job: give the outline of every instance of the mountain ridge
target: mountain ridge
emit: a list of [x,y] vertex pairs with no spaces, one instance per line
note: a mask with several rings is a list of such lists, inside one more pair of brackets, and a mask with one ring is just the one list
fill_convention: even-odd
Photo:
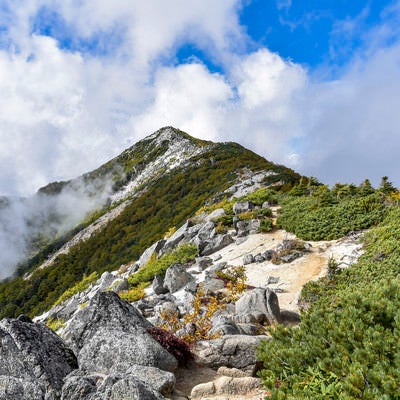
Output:
[[[26,313],[36,317],[33,321],[26,315],[0,320],[0,369],[8,372],[0,377],[0,396],[12,400],[42,400],[46,395],[58,400],[88,400],[108,396],[181,400],[214,399],[254,400],[264,397],[296,399],[349,397],[359,399],[398,398],[399,358],[398,326],[400,303],[398,266],[399,206],[400,192],[385,179],[380,188],[374,189],[367,180],[359,185],[336,184],[332,189],[311,178],[301,177],[285,167],[276,166],[233,142],[205,145],[204,149],[175,168],[172,153],[168,155],[172,168],[159,171],[156,159],[169,153],[163,131],[147,140],[147,160],[153,163],[154,179],[123,196],[88,220],[87,227],[105,217],[104,213],[123,208],[119,215],[106,221],[103,228],[90,233],[86,241],[79,241],[44,269],[32,264],[31,276],[0,283],[0,312],[5,316]],[[125,179],[116,189],[124,191],[131,178],[146,169],[146,163],[135,163],[134,175],[126,179],[127,170],[120,166],[114,170],[117,179]],[[86,179],[99,179],[99,171]],[[158,139],[158,146],[148,146]]]
[[[34,315],[43,311],[52,304],[61,293],[83,278],[84,274],[89,275],[95,271],[102,272],[130,262],[139,257],[142,251],[152,243],[161,238],[168,229],[181,224],[203,205],[206,200],[216,196],[224,196],[223,191],[233,184],[239,172],[244,168],[268,171],[265,184],[277,187],[290,187],[299,181],[300,175],[285,167],[276,165],[235,143],[214,143],[201,141],[171,127],[163,128],[129,148],[116,157],[90,173],[84,174],[80,181],[88,183],[95,182],[94,188],[102,188],[101,181],[103,177],[111,177],[112,185],[112,193],[124,193],[109,202],[103,210],[98,212],[75,232],[97,223],[96,220],[119,205],[121,212],[114,214],[114,218],[87,235],[88,240],[76,243],[71,254],[61,254],[40,271],[36,268],[66,243],[61,240],[58,245],[49,247],[49,252],[44,251],[41,256],[19,268],[19,277],[15,278],[16,287],[12,282],[0,284],[0,302],[3,317],[27,313]],[[185,146],[172,146],[172,151],[169,144],[177,138],[184,142]],[[50,293],[37,291],[37,286],[49,286]],[[144,181],[136,178],[143,176],[143,170],[147,174]],[[51,275],[47,271],[49,264],[53,265]],[[177,154],[182,155],[180,160],[173,159]],[[27,274],[28,279],[22,279],[20,275]],[[70,240],[74,236],[67,236],[66,241]],[[136,183],[129,188],[132,181]],[[165,166],[160,160],[166,161]],[[193,155],[188,153],[193,149]]]

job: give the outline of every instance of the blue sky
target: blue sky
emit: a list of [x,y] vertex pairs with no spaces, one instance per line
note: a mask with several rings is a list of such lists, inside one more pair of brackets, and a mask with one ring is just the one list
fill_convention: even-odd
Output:
[[[325,64],[333,68],[345,65],[351,58],[353,53],[365,45],[364,33],[383,22],[384,16],[394,1],[369,1],[323,0],[304,1],[280,0],[254,0],[240,3],[238,10],[239,23],[248,37],[246,46],[240,47],[238,51],[249,52],[265,47],[284,58],[312,69]],[[50,7],[44,6],[38,10],[31,24],[31,33],[52,37],[58,41],[59,47],[68,51],[76,51],[93,56],[103,57],[113,54],[124,39],[124,27],[115,26],[105,31],[100,30],[89,37],[80,37],[73,32],[74,28],[72,24],[68,24],[60,13]],[[205,63],[210,71],[223,72],[222,67],[207,53],[206,49],[198,47],[193,40],[183,43],[175,49],[175,64],[185,63],[196,58]]]
[[275,162],[287,165],[330,184],[340,181],[359,183],[368,176],[376,185],[384,174],[400,186],[400,179],[396,161],[400,146],[398,105],[400,101],[400,1],[288,0],[194,0],[190,2],[179,0],[114,0],[59,1],[43,0],[2,0],[0,8],[0,194],[27,195],[50,181],[70,178],[96,167],[163,125],[173,125],[195,136],[217,141],[236,141]]
[[351,58],[353,52],[364,45],[363,33],[382,22],[381,13],[393,2],[387,1],[377,1],[319,0],[270,1],[254,0],[244,7],[240,19],[243,25],[247,27],[247,32],[257,46],[264,46],[275,52],[279,53],[282,57],[312,68],[325,64],[336,66],[345,65]]

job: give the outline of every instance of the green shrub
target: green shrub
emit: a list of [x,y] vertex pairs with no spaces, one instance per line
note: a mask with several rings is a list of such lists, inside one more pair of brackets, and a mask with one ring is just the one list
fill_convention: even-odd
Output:
[[46,326],[55,332],[60,329],[64,327],[66,325],[66,321],[64,319],[60,318],[49,318],[46,322]]
[[145,291],[144,289],[149,286],[152,282],[141,282],[136,286],[128,290],[119,292],[118,295],[123,299],[131,303],[137,301],[141,299],[145,296]]
[[355,265],[316,282],[310,282],[303,288],[301,301],[308,304],[308,311],[303,313],[299,327],[294,328],[279,326],[271,331],[273,339],[259,347],[259,359],[264,362],[264,368],[260,375],[272,399],[384,399],[398,399],[400,395],[400,344],[399,340],[400,326],[400,238],[400,207],[391,207],[382,223],[367,234],[365,240],[365,253]]
[[135,286],[143,282],[148,282],[153,280],[156,275],[164,275],[167,269],[174,263],[186,263],[194,259],[198,254],[198,250],[196,245],[188,243],[184,243],[172,252],[165,254],[159,258],[152,257],[149,261],[134,274],[128,277],[128,281],[131,286]]
[[289,198],[284,201],[277,223],[278,227],[294,233],[299,237],[305,240],[330,240],[337,239],[345,235],[349,232],[368,228],[380,222],[383,218],[385,214],[385,206],[381,197],[377,194],[374,194],[364,197],[347,198],[336,204],[322,203],[311,197]]
[[273,229],[273,223],[271,219],[261,219],[260,222],[260,232],[266,233],[269,232]]
[[88,276],[84,276],[82,280],[72,287],[68,289],[58,298],[54,304],[55,305],[57,305],[67,300],[77,293],[82,292],[87,289],[90,285],[91,284],[95,282],[99,279],[98,272],[94,272]]
[[261,206],[264,202],[277,203],[278,201],[278,197],[279,197],[276,191],[268,188],[261,188],[247,195],[242,197],[240,200],[247,200],[251,201],[256,205]]
[[245,220],[258,219],[260,220],[260,232],[270,232],[273,228],[273,224],[272,219],[268,218],[268,217],[272,216],[272,211],[269,209],[258,209],[254,210],[238,214],[238,218],[241,220]]
[[272,217],[272,210],[269,208],[265,208],[257,210],[257,217]]
[[225,196],[222,200],[212,204],[203,206],[195,213],[196,216],[201,214],[204,212],[208,214],[209,214],[214,211],[221,208],[227,213],[231,213],[232,211],[233,206],[236,201],[236,200],[229,201]]

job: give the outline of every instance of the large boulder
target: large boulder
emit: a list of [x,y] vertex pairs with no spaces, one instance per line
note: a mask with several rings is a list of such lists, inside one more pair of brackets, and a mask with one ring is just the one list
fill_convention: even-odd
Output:
[[218,316],[211,321],[213,325],[209,333],[211,337],[214,336],[214,337],[228,335],[236,335],[240,334],[240,331],[233,321],[228,317],[223,315],[219,316]]
[[201,247],[199,247],[199,252],[201,256],[206,256],[214,253],[234,242],[233,238],[228,234],[218,234],[211,239],[207,241],[203,242]]
[[123,373],[134,364],[154,367],[171,372],[177,368],[177,359],[152,338],[147,329],[152,326],[135,307],[120,299],[115,292],[98,292],[86,307],[80,310],[72,319],[63,332],[63,339],[76,352],[81,370],[88,372],[99,372],[107,374]]
[[103,291],[110,288],[115,280],[121,278],[119,278],[107,271],[103,273],[100,278],[97,282],[98,287],[99,285],[99,290],[103,290]]
[[186,271],[186,267],[178,263],[175,263],[167,269],[164,280],[164,286],[170,293],[174,293],[185,286],[190,282],[194,281],[194,277]]
[[252,316],[260,323],[276,324],[281,322],[281,316],[278,298],[275,292],[268,288],[267,289],[261,288],[256,288],[244,294],[235,304],[236,314],[248,316]]
[[32,322],[28,317],[20,317],[20,319],[5,319],[0,322],[0,399],[15,400],[39,400],[48,399],[54,400],[60,398],[64,378],[73,370],[78,368],[77,359],[73,353],[56,334],[44,325]]
[[198,267],[198,271],[201,272],[203,271],[213,264],[213,260],[209,257],[196,257],[196,264]]
[[144,251],[139,259],[136,264],[139,268],[145,265],[150,259],[154,253],[159,254],[161,254],[166,244],[166,240],[162,239],[162,240],[156,242]]
[[189,240],[198,247],[200,257],[201,256],[206,256],[212,254],[217,251],[234,242],[231,236],[227,234],[217,234],[216,229],[215,230],[216,224],[212,220],[200,225],[196,235]]
[[168,292],[168,291],[164,286],[164,280],[162,276],[158,274],[154,277],[152,284],[152,288],[155,294],[158,295],[163,294]]
[[237,236],[239,237],[243,237],[245,236],[259,233],[260,225],[260,220],[256,219],[251,219],[249,220],[244,220],[238,221],[236,225],[237,229]]
[[210,277],[206,277],[205,281],[202,284],[205,293],[211,294],[215,294],[219,291],[223,289],[224,289],[225,286],[223,280],[215,278]]
[[187,235],[189,230],[193,227],[193,223],[189,220],[187,220],[185,224],[184,224],[165,241],[161,254],[164,254],[172,249],[176,248],[181,242],[188,241],[184,239]]
[[235,368],[253,373],[255,373],[258,366],[257,351],[256,349],[260,344],[262,340],[268,340],[269,337],[262,335],[258,336],[238,335],[226,335],[217,339],[197,342],[192,349],[195,361],[199,365],[208,367],[214,369],[224,366],[231,368]]
[[176,379],[174,374],[170,372],[165,371],[152,367],[147,367],[135,365],[127,370],[127,374],[133,375],[147,384],[153,389],[158,392],[166,396],[170,395],[173,391],[175,387]]
[[217,234],[215,229],[216,225],[213,221],[209,221],[203,224],[202,223],[196,234],[191,240],[198,248],[201,256],[202,251],[212,238],[216,236]]
[[254,209],[254,204],[250,201],[240,201],[242,202],[238,202],[233,205],[233,211],[235,214],[236,215],[243,213],[248,212]]
[[184,238],[183,240],[184,242],[188,242],[195,237],[198,233],[203,227],[204,224],[203,223],[199,223],[189,227],[185,232]]
[[146,400],[164,400],[164,397],[147,383],[128,371],[123,374],[104,375],[100,373],[96,373],[86,374],[82,371],[78,370],[69,375],[66,379],[62,392],[61,400],[118,400],[123,399]]
[[226,214],[224,209],[222,208],[218,208],[209,214],[206,218],[207,221],[212,221],[216,220],[221,217],[225,215]]
[[198,400],[213,399],[217,400],[228,399],[258,399],[263,398],[262,394],[266,391],[262,391],[262,386],[260,378],[250,377],[235,377],[220,376],[215,381],[200,384],[193,387],[190,397],[193,400]]

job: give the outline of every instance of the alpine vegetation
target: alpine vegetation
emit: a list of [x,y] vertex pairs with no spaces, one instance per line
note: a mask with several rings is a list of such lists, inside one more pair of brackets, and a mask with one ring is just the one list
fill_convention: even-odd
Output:
[[[214,143],[199,140],[168,126],[147,137],[97,169],[71,181],[49,184],[32,199],[18,200],[22,203],[38,204],[43,212],[31,215],[35,236],[29,236],[29,255],[18,266],[13,277],[0,283],[0,398],[11,400],[82,400],[130,398],[159,400],[166,399],[395,399],[400,397],[399,290],[400,193],[385,176],[380,187],[374,189],[367,179],[359,185],[339,183],[330,188],[314,178],[301,176],[289,168],[274,164],[235,143]],[[4,210],[17,205],[4,199]],[[81,202],[73,198],[83,192]]]

